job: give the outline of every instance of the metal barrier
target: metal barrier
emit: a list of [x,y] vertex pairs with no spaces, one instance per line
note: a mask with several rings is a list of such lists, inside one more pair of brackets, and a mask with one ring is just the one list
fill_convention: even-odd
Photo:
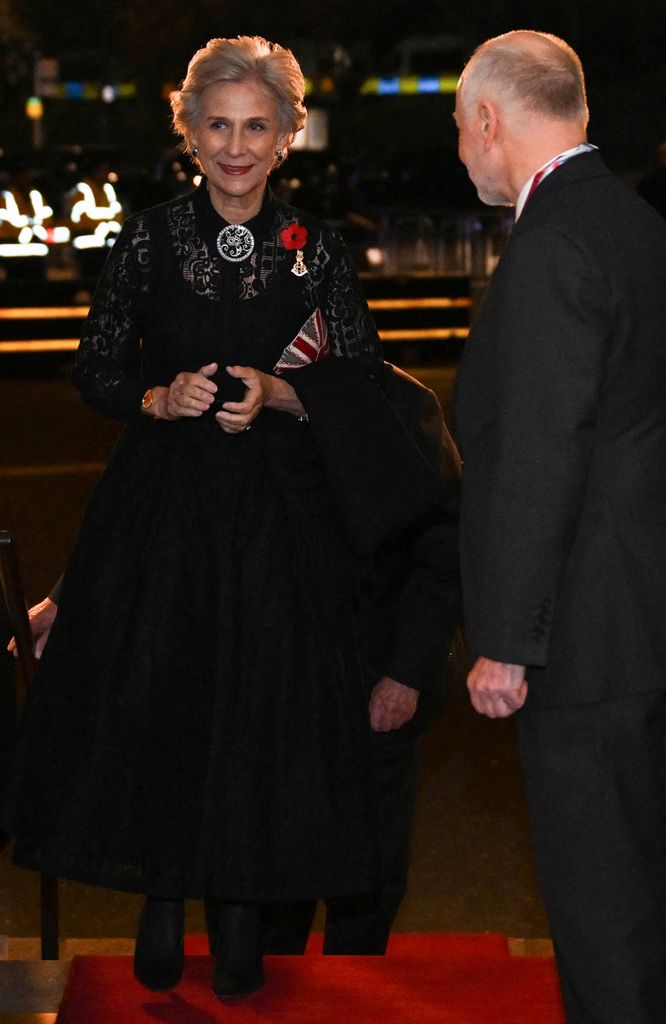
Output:
[[[9,621],[17,646],[17,679],[16,702],[17,715],[21,713],[26,701],[29,687],[34,677],[37,663],[32,650],[32,639],[26,604],[24,597],[16,551],[11,535],[5,531],[0,531],[0,583]],[[43,873],[40,877],[41,957],[45,960],[57,960],[59,956],[59,917],[58,878]]]

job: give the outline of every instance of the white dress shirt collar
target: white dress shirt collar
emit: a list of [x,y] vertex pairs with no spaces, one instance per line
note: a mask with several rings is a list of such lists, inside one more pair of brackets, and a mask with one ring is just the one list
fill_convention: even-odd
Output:
[[569,149],[548,161],[534,172],[523,186],[519,194],[515,207],[515,219],[517,220],[522,212],[532,189],[533,182],[538,177],[538,185],[554,170],[559,166],[571,158],[579,154],[597,149],[598,147],[586,142]]

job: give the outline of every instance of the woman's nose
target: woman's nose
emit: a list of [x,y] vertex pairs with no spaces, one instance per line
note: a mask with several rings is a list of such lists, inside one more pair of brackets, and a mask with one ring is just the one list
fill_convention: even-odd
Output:
[[232,129],[228,139],[228,150],[230,154],[240,154],[243,150],[243,142],[242,131],[239,129]]

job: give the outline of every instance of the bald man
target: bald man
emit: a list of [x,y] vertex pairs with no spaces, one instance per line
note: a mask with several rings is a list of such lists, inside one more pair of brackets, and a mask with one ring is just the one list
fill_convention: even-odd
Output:
[[473,664],[467,683],[475,710],[491,717],[517,716],[539,878],[552,929],[568,1024],[664,1024],[666,1020],[666,380],[666,224],[653,210],[611,174],[585,136],[588,116],[583,72],[578,57],[562,40],[537,32],[514,32],[488,41],[474,53],[459,82],[456,106],[460,156],[484,203],[515,205],[517,221],[474,324],[460,370],[455,401],[455,432],[463,461],[461,544],[466,629]]

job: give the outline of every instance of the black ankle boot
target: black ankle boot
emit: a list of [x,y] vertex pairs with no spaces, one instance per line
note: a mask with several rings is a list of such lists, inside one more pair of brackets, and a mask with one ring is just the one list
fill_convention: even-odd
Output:
[[259,917],[259,908],[257,904],[221,902],[219,906],[219,923],[216,944],[216,959],[212,982],[213,990],[218,997],[223,999],[249,994],[259,989],[264,984],[263,961],[260,944]]
[[263,986],[264,980],[262,957],[260,957],[254,965],[237,969],[232,972],[216,962],[212,983],[213,990],[219,999],[224,999],[247,995],[259,990]]
[[136,939],[134,958],[134,975],[143,986],[154,991],[166,991],[176,986],[181,979],[184,962],[184,900],[164,899],[148,896],[139,920]]

